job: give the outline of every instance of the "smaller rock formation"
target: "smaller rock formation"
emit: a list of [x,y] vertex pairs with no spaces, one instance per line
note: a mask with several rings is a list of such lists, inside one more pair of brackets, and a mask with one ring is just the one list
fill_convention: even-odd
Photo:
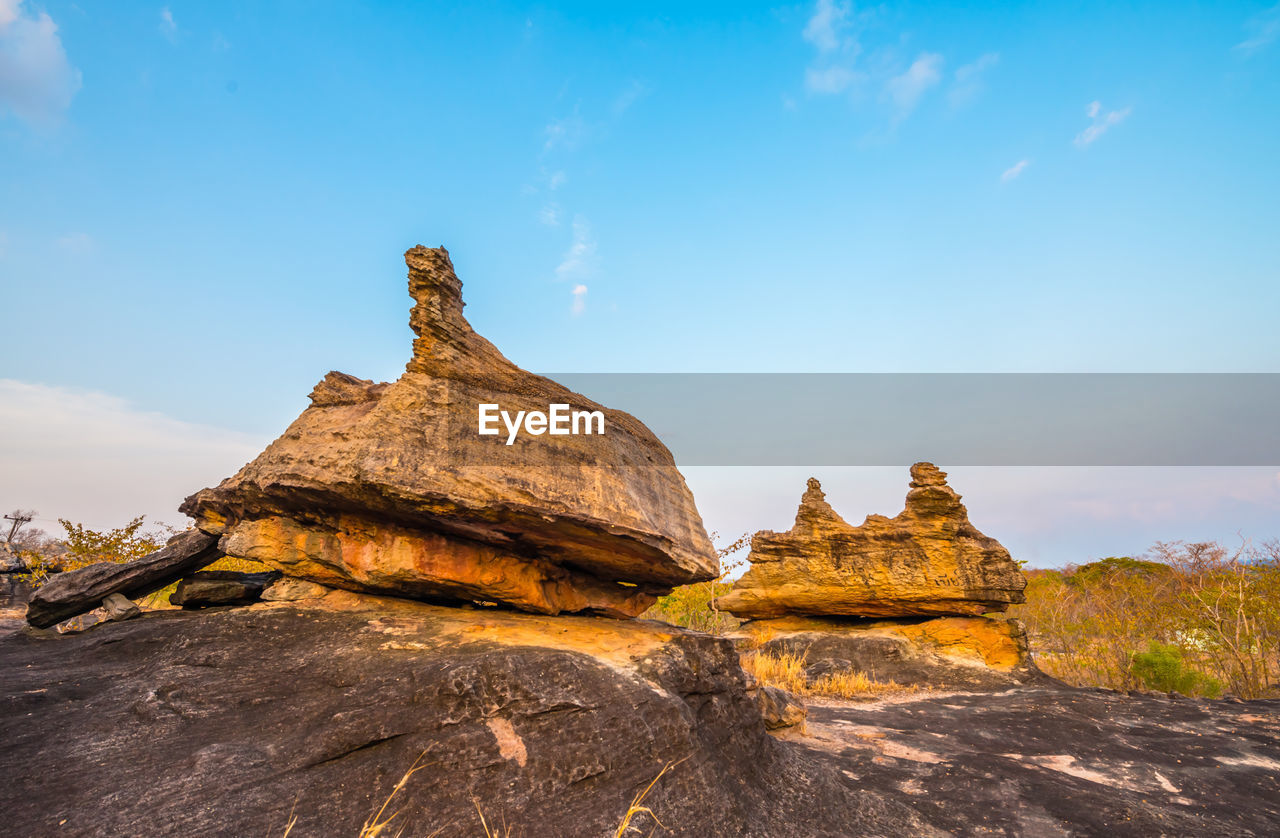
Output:
[[265,589],[273,583],[281,579],[282,575],[275,571],[251,573],[233,571],[206,571],[193,574],[182,579],[169,599],[171,604],[190,609],[214,606],[237,605],[246,605],[260,600]]
[[751,541],[750,568],[719,601],[719,607],[743,618],[769,618],[790,615],[881,617],[940,615],[980,615],[1024,601],[1025,579],[1005,548],[973,527],[958,494],[946,484],[946,475],[930,463],[918,463],[911,467],[912,480],[904,511],[893,519],[871,514],[858,528],[845,522],[826,501],[817,479],[810,479],[790,532],[758,531]]
[[807,707],[800,699],[786,691],[774,686],[762,686],[757,689],[756,697],[766,729],[772,731],[798,726],[803,724],[807,716]]
[[214,562],[223,555],[218,549],[216,537],[194,529],[173,536],[162,549],[140,559],[125,563],[104,562],[57,575],[37,590],[27,605],[26,621],[37,628],[46,628],[99,607],[108,596],[118,593],[132,599],[157,591],[186,575]]
[[947,485],[945,474],[929,463],[915,463],[904,512],[892,519],[872,514],[858,528],[845,522],[826,501],[818,481],[810,478],[792,529],[785,533],[761,531],[752,538],[750,568],[718,602],[720,607],[748,620],[740,629],[743,645],[767,653],[803,656],[806,680],[813,682],[833,673],[858,672],[876,681],[940,689],[998,689],[1043,678],[1032,662],[1022,624],[980,616],[1024,601],[1025,579],[1005,548],[972,526],[958,494]]
[[133,619],[141,615],[141,611],[136,604],[121,594],[113,593],[104,598],[101,606],[105,614],[106,620],[119,621]]

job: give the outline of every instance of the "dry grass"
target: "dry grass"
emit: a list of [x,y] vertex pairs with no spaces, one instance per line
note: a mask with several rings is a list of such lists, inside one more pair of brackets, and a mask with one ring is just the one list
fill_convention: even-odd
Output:
[[775,654],[759,651],[751,651],[741,656],[742,667],[762,685],[777,687],[795,695],[843,698],[865,698],[916,691],[915,687],[900,685],[894,682],[878,682],[859,672],[831,673],[811,681],[806,677],[804,672],[807,654],[787,653]]

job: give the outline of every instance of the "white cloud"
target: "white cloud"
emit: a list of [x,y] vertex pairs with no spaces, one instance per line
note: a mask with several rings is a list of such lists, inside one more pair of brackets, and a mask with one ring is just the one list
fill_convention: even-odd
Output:
[[557,170],[548,177],[548,186],[549,190],[554,191],[564,184],[566,177],[566,173],[562,170]]
[[100,392],[69,389],[0,378],[0,438],[7,441],[0,478],[0,506],[39,509],[45,518],[65,517],[95,528],[119,526],[138,514],[145,514],[153,521],[181,522],[176,508],[185,496],[229,476],[258,453],[269,440],[221,428],[188,423],[159,413],[140,410],[124,400]]
[[1235,45],[1234,49],[1248,56],[1267,47],[1280,37],[1280,3],[1255,16],[1245,23],[1245,27],[1250,36],[1245,40]]
[[1024,159],[1018,162],[1003,172],[1000,178],[1002,182],[1008,182],[1018,177],[1030,164],[1030,160]]
[[586,219],[581,216],[575,216],[572,225],[573,241],[555,270],[557,279],[566,280],[588,276],[593,268],[596,254],[596,244]]
[[160,14],[160,32],[171,42],[176,42],[177,37],[178,27],[174,19],[170,8],[166,6],[161,9]]
[[996,53],[986,53],[973,62],[959,67],[954,74],[954,80],[948,98],[953,106],[958,107],[973,99],[983,88],[983,78],[986,71],[998,63],[1000,56]]
[[842,43],[842,32],[847,26],[851,6],[849,2],[836,3],[831,0],[818,0],[803,32],[804,39],[815,45],[820,51],[827,52],[837,49]]
[[1092,124],[1075,137],[1074,143],[1079,147],[1086,147],[1095,141],[1111,127],[1123,121],[1130,115],[1133,108],[1129,107],[1104,113],[1100,101],[1093,101],[1086,110],[1088,117],[1092,120]]
[[903,118],[913,110],[924,93],[939,82],[941,78],[942,55],[934,53],[921,53],[906,71],[889,79],[885,85],[885,92],[895,106],[899,119]]
[[853,83],[857,76],[852,70],[841,66],[832,66],[821,69],[809,68],[806,72],[805,86],[810,92],[822,94],[834,94],[843,91]]
[[585,311],[586,303],[586,297],[588,290],[587,286],[583,284],[578,284],[572,289],[572,293],[571,313],[576,316],[581,314]]
[[23,0],[0,0],[0,108],[6,109],[31,126],[45,128],[54,125],[68,108],[81,83],[81,72],[70,65],[58,34],[58,27],[47,13],[30,11],[24,7]]

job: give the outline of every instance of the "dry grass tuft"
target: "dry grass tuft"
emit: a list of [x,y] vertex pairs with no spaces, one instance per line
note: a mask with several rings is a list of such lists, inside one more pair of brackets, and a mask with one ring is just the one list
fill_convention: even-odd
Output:
[[[392,800],[405,786],[412,775],[423,767],[420,763],[426,752],[425,750],[399,780],[378,811],[365,822],[357,838],[380,838],[400,812],[394,812],[384,818],[386,811]],[[403,832],[403,827],[395,833],[395,838],[399,838]],[[439,830],[431,835],[439,834]]]
[[742,667],[762,685],[778,687],[796,695],[844,698],[863,698],[917,691],[915,687],[900,685],[894,682],[879,682],[860,672],[830,673],[810,682],[804,672],[807,653],[789,653],[774,654],[758,651],[751,651],[741,657]]

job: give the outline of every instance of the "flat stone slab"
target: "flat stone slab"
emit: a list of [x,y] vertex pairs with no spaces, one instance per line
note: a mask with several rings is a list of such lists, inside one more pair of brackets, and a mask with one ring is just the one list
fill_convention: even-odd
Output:
[[178,579],[215,561],[224,554],[217,549],[217,537],[192,529],[174,536],[159,550],[140,559],[125,563],[97,563],[81,569],[58,574],[33,593],[28,604],[26,615],[27,622],[35,627],[46,628],[99,607],[108,596],[117,592],[133,600],[165,587]]
[[281,578],[282,574],[276,571],[254,573],[231,571],[204,571],[183,578],[169,598],[171,604],[186,608],[234,605],[246,605],[260,600],[266,588]]

